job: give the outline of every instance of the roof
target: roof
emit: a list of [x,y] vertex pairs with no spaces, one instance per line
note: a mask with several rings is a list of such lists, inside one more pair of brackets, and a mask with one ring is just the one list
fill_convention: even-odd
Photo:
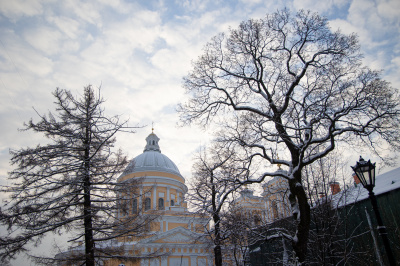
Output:
[[[395,190],[400,189],[400,167],[385,173],[376,176],[375,185],[373,191],[375,195],[379,195],[391,191]],[[346,205],[351,204],[355,202],[361,201],[368,198],[368,191],[363,188],[362,184],[358,184],[358,185],[342,191],[336,194],[332,197],[332,201],[336,207],[342,207]]]
[[146,145],[144,149],[143,153],[133,159],[129,164],[125,170],[122,175],[123,176],[133,173],[153,171],[169,173],[176,175],[183,178],[178,168],[173,161],[166,156],[167,155],[162,154],[158,143],[160,139],[152,132],[146,139]]

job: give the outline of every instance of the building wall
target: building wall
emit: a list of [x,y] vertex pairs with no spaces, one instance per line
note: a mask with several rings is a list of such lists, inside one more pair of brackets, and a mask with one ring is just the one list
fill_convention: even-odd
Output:
[[[168,173],[156,172],[143,172],[139,174],[135,173],[118,179],[125,182],[132,178],[145,178],[143,185],[139,192],[140,196],[131,193],[131,195],[124,195],[127,197],[137,198],[138,205],[141,204],[143,208],[143,214],[158,212],[161,216],[157,221],[151,223],[152,237],[156,232],[164,233],[180,227],[199,233],[204,232],[207,221],[203,218],[194,213],[190,213],[187,209],[187,204],[184,200],[184,194],[187,189],[182,178]],[[178,265],[186,265],[190,266],[199,265],[209,265],[210,261],[209,255],[211,252],[205,249],[202,244],[198,245],[194,244],[195,238],[186,243],[182,243],[183,247],[173,247],[178,243],[162,243],[162,247],[157,250],[157,246],[153,246],[147,243],[147,247],[140,250],[142,254],[150,253],[155,251],[168,252],[169,256],[153,259],[143,259],[138,262],[125,265],[169,265],[173,266]],[[144,204],[147,198],[151,200],[150,210],[144,210]],[[121,264],[121,261],[115,260],[110,260],[107,265],[113,266]],[[124,237],[120,239],[121,243],[134,240],[128,237]],[[159,204],[160,197],[164,200],[164,206],[160,211]],[[133,215],[133,205],[128,212]],[[174,206],[171,205],[171,200],[174,200]],[[134,239],[140,243],[140,239]],[[135,248],[132,244],[130,248]],[[182,183],[176,183],[177,180]],[[153,182],[155,178],[157,182]]]
[[[370,217],[374,234],[377,241],[377,246],[383,260],[383,265],[389,265],[382,241],[377,230],[377,224],[373,210],[369,199],[364,199],[337,209],[328,202],[320,205],[312,209],[312,216],[310,238],[308,255],[309,265],[342,265],[346,259],[345,265],[378,265],[374,242],[368,222],[366,212],[367,211]],[[377,196],[377,200],[383,222],[387,229],[390,245],[399,266],[400,264],[400,188]],[[283,250],[291,251],[291,244],[287,243],[285,249],[282,245],[284,239],[277,239],[277,240],[266,242],[260,242],[250,247],[253,252],[250,253],[250,257],[251,265],[263,266],[270,265],[274,265],[279,260],[282,264]],[[293,233],[297,229],[293,227],[291,216],[274,222],[269,228],[278,227],[285,228]],[[319,258],[320,264],[316,263]],[[319,244],[314,241],[319,241]]]
[[291,215],[291,209],[288,198],[288,183],[286,179],[280,177],[276,177],[271,180],[265,184],[263,186],[264,191],[261,196],[254,196],[252,191],[248,189],[243,190],[240,197],[235,201],[236,208],[242,211],[246,212],[249,218],[256,220],[256,217],[260,217],[260,222],[264,223],[270,223],[274,221]]

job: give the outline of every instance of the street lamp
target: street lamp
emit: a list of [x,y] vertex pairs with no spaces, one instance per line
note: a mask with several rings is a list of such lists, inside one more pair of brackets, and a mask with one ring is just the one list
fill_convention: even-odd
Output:
[[373,189],[375,185],[375,163],[371,164],[370,160],[366,161],[360,156],[360,160],[355,164],[357,165],[351,167],[355,173],[365,189],[367,189],[369,193],[369,197],[375,214],[378,225],[377,229],[382,239],[386,252],[389,262],[389,264],[395,266],[396,264],[390,245],[387,235],[386,227],[383,224],[378,207],[376,198],[374,192],[373,194]]

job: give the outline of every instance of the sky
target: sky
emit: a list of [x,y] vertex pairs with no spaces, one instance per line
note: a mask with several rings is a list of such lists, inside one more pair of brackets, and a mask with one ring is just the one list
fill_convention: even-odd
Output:
[[18,131],[29,118],[38,121],[36,111],[41,114],[54,110],[52,93],[57,87],[70,90],[76,95],[81,95],[85,86],[101,87],[102,96],[106,99],[104,106],[106,114],[119,115],[130,120],[131,125],[147,126],[136,130],[136,134],[119,134],[117,145],[132,158],[142,153],[146,137],[151,131],[151,126],[154,121],[154,132],[159,136],[161,151],[174,161],[186,179],[190,179],[193,154],[199,146],[208,143],[210,130],[205,131],[194,126],[178,127],[179,117],[175,110],[177,104],[185,100],[186,96],[182,87],[182,78],[189,72],[192,62],[201,54],[203,46],[216,34],[238,26],[241,21],[253,18],[262,18],[267,14],[286,7],[293,11],[301,9],[310,9],[328,18],[331,28],[349,34],[354,32],[358,34],[365,64],[374,69],[382,70],[382,76],[395,87],[400,88],[400,0],[308,0],[290,1],[254,0],[112,0],[85,1],[71,0],[12,0],[0,0],[0,184],[7,184],[7,172],[11,170],[9,150],[35,145],[41,141],[41,137],[31,132]]

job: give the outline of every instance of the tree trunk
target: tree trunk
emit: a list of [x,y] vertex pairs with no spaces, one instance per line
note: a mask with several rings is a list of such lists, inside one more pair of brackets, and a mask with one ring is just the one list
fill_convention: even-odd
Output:
[[306,259],[307,251],[307,245],[309,236],[310,226],[310,208],[305,191],[303,187],[295,184],[301,184],[301,171],[299,171],[294,174],[294,179],[289,181],[290,192],[291,194],[289,198],[291,203],[292,207],[298,206],[298,213],[294,212],[294,218],[297,224],[296,239],[292,243],[293,249],[300,263],[304,265]]
[[90,183],[85,181],[84,196],[84,216],[85,238],[85,244],[86,262],[86,266],[93,266],[95,265],[94,256],[94,243],[93,239],[92,218],[91,210],[90,191]]
[[222,266],[222,253],[221,246],[220,223],[220,219],[219,215],[214,215],[213,219],[215,224],[215,242],[214,240],[215,245],[214,249],[215,263],[216,266]]
[[92,221],[91,198],[91,193],[90,170],[90,150],[89,146],[90,138],[90,125],[88,120],[86,126],[85,139],[84,143],[85,147],[84,162],[84,211],[83,209],[84,215],[84,219],[85,241],[85,248],[86,266],[95,266],[94,251],[94,245],[93,234]]
[[220,245],[216,245],[214,248],[215,264],[217,266],[222,266],[222,254],[221,247]]

